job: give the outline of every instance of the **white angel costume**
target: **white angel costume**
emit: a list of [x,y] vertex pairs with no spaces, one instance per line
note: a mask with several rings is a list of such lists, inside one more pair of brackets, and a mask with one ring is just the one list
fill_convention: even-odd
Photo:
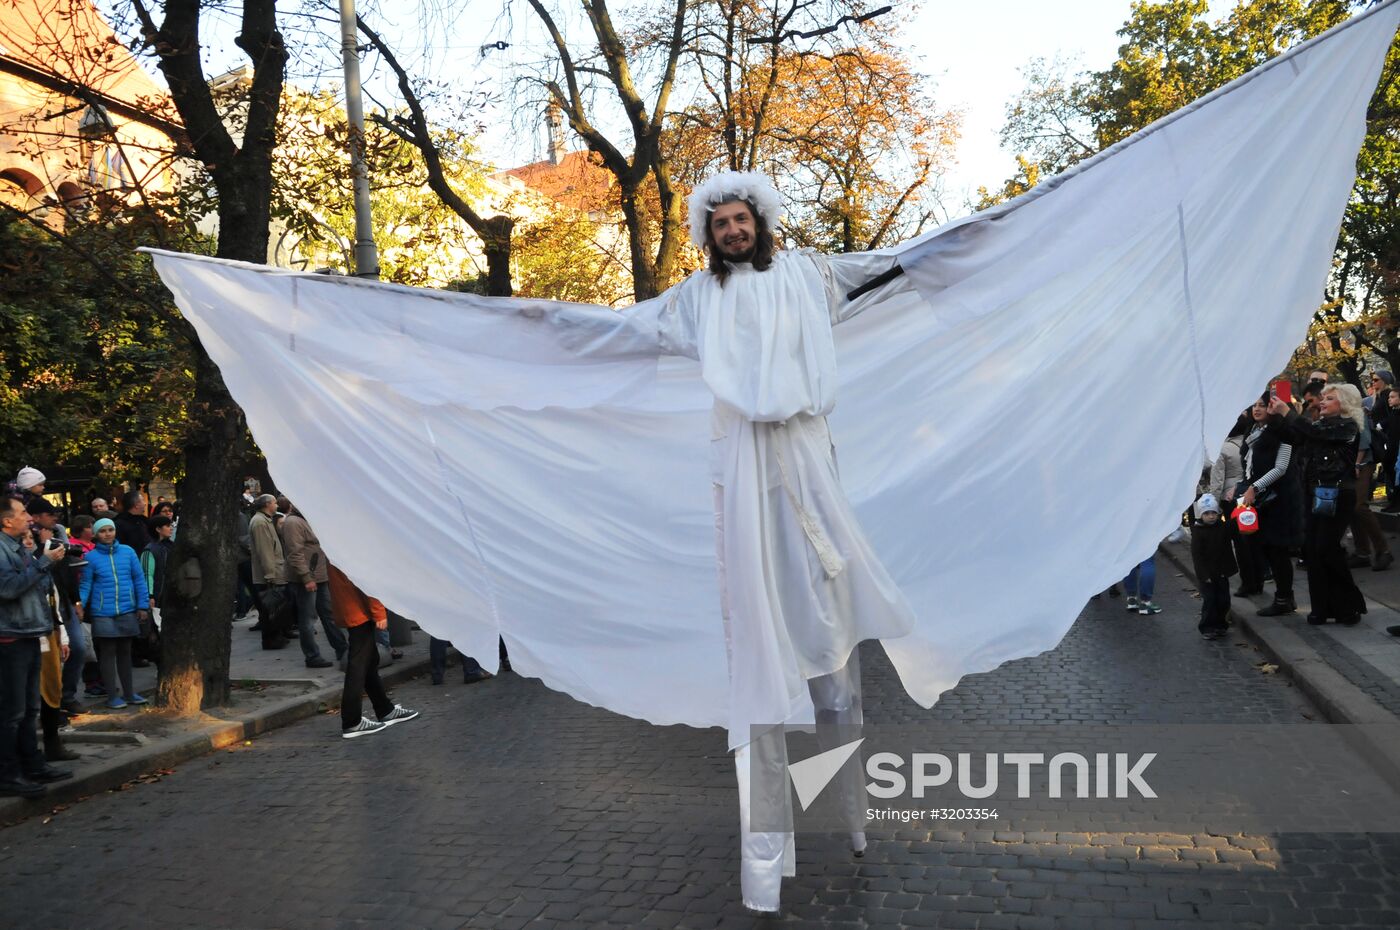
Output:
[[[765,777],[786,790],[780,739],[765,742],[770,758],[756,764],[748,748],[755,727],[774,727],[815,713],[815,722],[849,726],[861,723],[859,670],[855,647],[862,641],[903,637],[914,628],[914,613],[866,539],[841,486],[827,415],[834,409],[839,381],[831,326],[854,315],[862,303],[848,301],[842,283],[819,254],[778,251],[770,268],[758,270],[750,263],[731,263],[726,281],[701,271],[674,289],[657,314],[660,343],[667,351],[698,360],[703,381],[714,395],[709,462],[715,505],[718,576],[730,683],[730,743],[736,754],[741,810],[741,882],[745,904],[757,910],[777,910],[782,874],[794,874],[794,848],[791,832],[755,832],[749,827],[752,778]],[[708,217],[708,208],[767,185],[766,180],[732,174],[717,176],[698,189],[690,204],[693,236],[704,244],[694,220]],[[863,833],[852,837],[858,853],[864,849]]]
[[[927,707],[963,676],[1055,647],[1091,595],[1153,551],[1192,499],[1199,472],[1242,407],[1286,364],[1321,299],[1366,127],[1366,108],[1400,17],[1392,0],[1298,47],[1016,199],[880,253],[826,257],[784,252],[768,271],[736,268],[723,289],[704,273],[627,311],[526,299],[487,299],[156,252],[155,264],[239,403],[277,481],[317,529],[328,556],[370,594],[488,663],[504,636],[516,670],[586,702],[656,723],[727,727],[741,759],[753,724],[860,719],[859,671],[847,662],[857,641],[879,638],[908,693]],[[745,832],[745,891],[759,907],[775,904],[787,837]],[[403,520],[466,529],[439,535],[428,552],[413,539],[362,533],[363,526]],[[1083,490],[1114,487],[1122,516],[1110,522],[1083,519]],[[897,263],[905,276],[851,303],[840,294]],[[1002,429],[1008,390],[1042,411]]]

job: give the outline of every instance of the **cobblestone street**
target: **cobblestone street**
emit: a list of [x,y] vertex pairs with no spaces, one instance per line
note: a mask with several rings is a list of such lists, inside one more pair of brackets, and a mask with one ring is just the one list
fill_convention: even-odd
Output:
[[[94,798],[0,832],[0,869],[12,877],[0,906],[0,926],[8,928],[393,928],[766,927],[1199,928],[1351,926],[1394,927],[1400,923],[1400,841],[1389,835],[1217,836],[1205,822],[1191,835],[876,831],[865,859],[853,859],[836,838],[799,836],[798,875],[784,884],[784,915],[766,920],[746,915],[739,903],[734,775],[722,732],[653,727],[591,708],[514,675],[469,688],[453,681],[436,689],[421,678],[396,688],[395,699],[423,711],[423,718],[369,739],[341,741],[337,717],[319,716],[185,766],[157,782]],[[1125,614],[1118,599],[1094,600],[1056,651],[965,680],[930,713],[909,702],[878,649],[866,649],[868,722],[976,720],[1031,725],[1053,722],[1152,723],[1304,723],[1319,718],[1286,679],[1257,671],[1258,652],[1238,639],[1206,643],[1194,631],[1198,605],[1166,562],[1159,560],[1159,617]]]

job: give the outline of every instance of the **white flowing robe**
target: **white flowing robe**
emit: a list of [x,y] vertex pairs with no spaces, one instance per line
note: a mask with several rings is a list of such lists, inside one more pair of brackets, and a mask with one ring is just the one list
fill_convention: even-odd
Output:
[[[660,724],[721,726],[802,709],[799,680],[864,633],[880,637],[908,692],[926,706],[965,675],[1055,647],[1091,595],[1153,551],[1192,500],[1201,465],[1247,402],[1286,364],[1323,296],[1377,77],[1395,33],[1400,7],[1391,1],[1307,43],[1019,197],[881,253],[828,259],[843,287],[900,262],[907,276],[862,299],[863,312],[833,328],[838,384],[802,382],[818,413],[831,397],[843,488],[878,562],[843,532],[844,502],[813,500],[835,484],[819,414],[779,428],[714,412],[716,396],[750,397],[749,412],[782,411],[777,398],[719,378],[684,357],[657,358],[662,316],[701,323],[695,282],[625,311],[525,299],[497,300],[158,253],[155,264],[239,403],[277,481],[316,528],[327,555],[368,592],[493,667],[497,635],[506,638],[516,670],[592,704]],[[787,595],[759,597],[753,633],[769,639],[734,659],[748,696],[738,708],[728,680],[716,566],[713,477],[760,476],[748,487],[784,513],[745,507],[743,520],[780,527],[788,566],[776,586],[815,577],[811,536],[791,532],[789,485],[831,540],[873,610],[852,606],[843,635],[826,636],[820,609],[774,622],[768,612]],[[1119,511],[1112,520],[1086,519],[1083,502],[1108,488]],[[433,541],[363,530],[396,523],[435,527]],[[778,537],[726,527],[725,539],[757,549]],[[761,301],[752,316],[707,314],[710,325],[760,325]],[[799,342],[806,377],[831,371],[805,362],[827,348]],[[775,454],[792,443],[794,476],[784,485]],[[842,586],[817,580],[818,600],[834,601]],[[914,629],[889,637],[908,603]],[[787,279],[778,268],[753,277],[776,286]],[[702,336],[678,329],[672,349]],[[791,305],[822,314],[820,299]]]
[[839,482],[835,449],[826,415],[834,409],[839,382],[831,327],[851,308],[825,260],[815,254],[779,251],[768,270],[736,263],[724,283],[708,271],[697,272],[657,307],[662,348],[700,361],[702,379],[715,397],[711,418],[710,464],[715,503],[720,591],[729,669],[729,728],[731,748],[750,740],[750,728],[806,718],[811,708],[806,681],[842,669],[859,641],[906,636],[914,627],[913,611],[874,553]]

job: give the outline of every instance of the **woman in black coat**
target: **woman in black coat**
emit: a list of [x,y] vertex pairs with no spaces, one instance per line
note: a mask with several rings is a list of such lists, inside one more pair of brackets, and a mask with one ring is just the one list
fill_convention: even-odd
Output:
[[1397,488],[1396,464],[1400,454],[1400,388],[1391,388],[1377,395],[1373,416],[1380,426],[1384,439],[1384,447],[1379,456],[1382,463],[1383,478],[1387,491],[1386,512],[1400,512],[1400,492]]
[[1319,404],[1319,418],[1309,422],[1280,399],[1273,399],[1269,413],[1284,418],[1284,430],[1301,448],[1305,496],[1308,503],[1304,547],[1312,609],[1306,620],[1317,626],[1332,618],[1345,625],[1355,625],[1366,610],[1364,598],[1354,582],[1341,541],[1356,505],[1358,436],[1365,422],[1359,392],[1353,385],[1335,384],[1324,389]]
[[[1245,437],[1243,448],[1245,478],[1236,494],[1248,506],[1255,506],[1259,516],[1257,533],[1242,537],[1243,562],[1265,562],[1272,571],[1275,588],[1274,601],[1256,612],[1261,616],[1280,616],[1297,611],[1293,588],[1294,572],[1291,552],[1303,544],[1303,494],[1292,440],[1284,428],[1281,418],[1270,414],[1267,394],[1252,406],[1253,426]],[[1262,582],[1253,591],[1248,588],[1251,579],[1242,576],[1242,595],[1261,593]]]

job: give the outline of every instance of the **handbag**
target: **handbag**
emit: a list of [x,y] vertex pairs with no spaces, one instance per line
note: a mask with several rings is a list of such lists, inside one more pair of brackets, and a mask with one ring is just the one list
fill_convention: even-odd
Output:
[[262,622],[267,623],[275,630],[287,628],[295,624],[295,599],[285,585],[270,585],[262,592],[258,606]]
[[1340,491],[1340,486],[1317,485],[1313,490],[1312,513],[1316,516],[1336,516]]
[[1231,514],[1231,519],[1235,521],[1240,535],[1251,535],[1259,530],[1258,514],[1255,508],[1239,505]]
[[[1260,505],[1269,504],[1279,497],[1279,493],[1276,489],[1271,487],[1261,492],[1256,491],[1255,504]],[[1244,493],[1252,485],[1246,480],[1242,480],[1236,486],[1234,499],[1238,500],[1243,497]]]

